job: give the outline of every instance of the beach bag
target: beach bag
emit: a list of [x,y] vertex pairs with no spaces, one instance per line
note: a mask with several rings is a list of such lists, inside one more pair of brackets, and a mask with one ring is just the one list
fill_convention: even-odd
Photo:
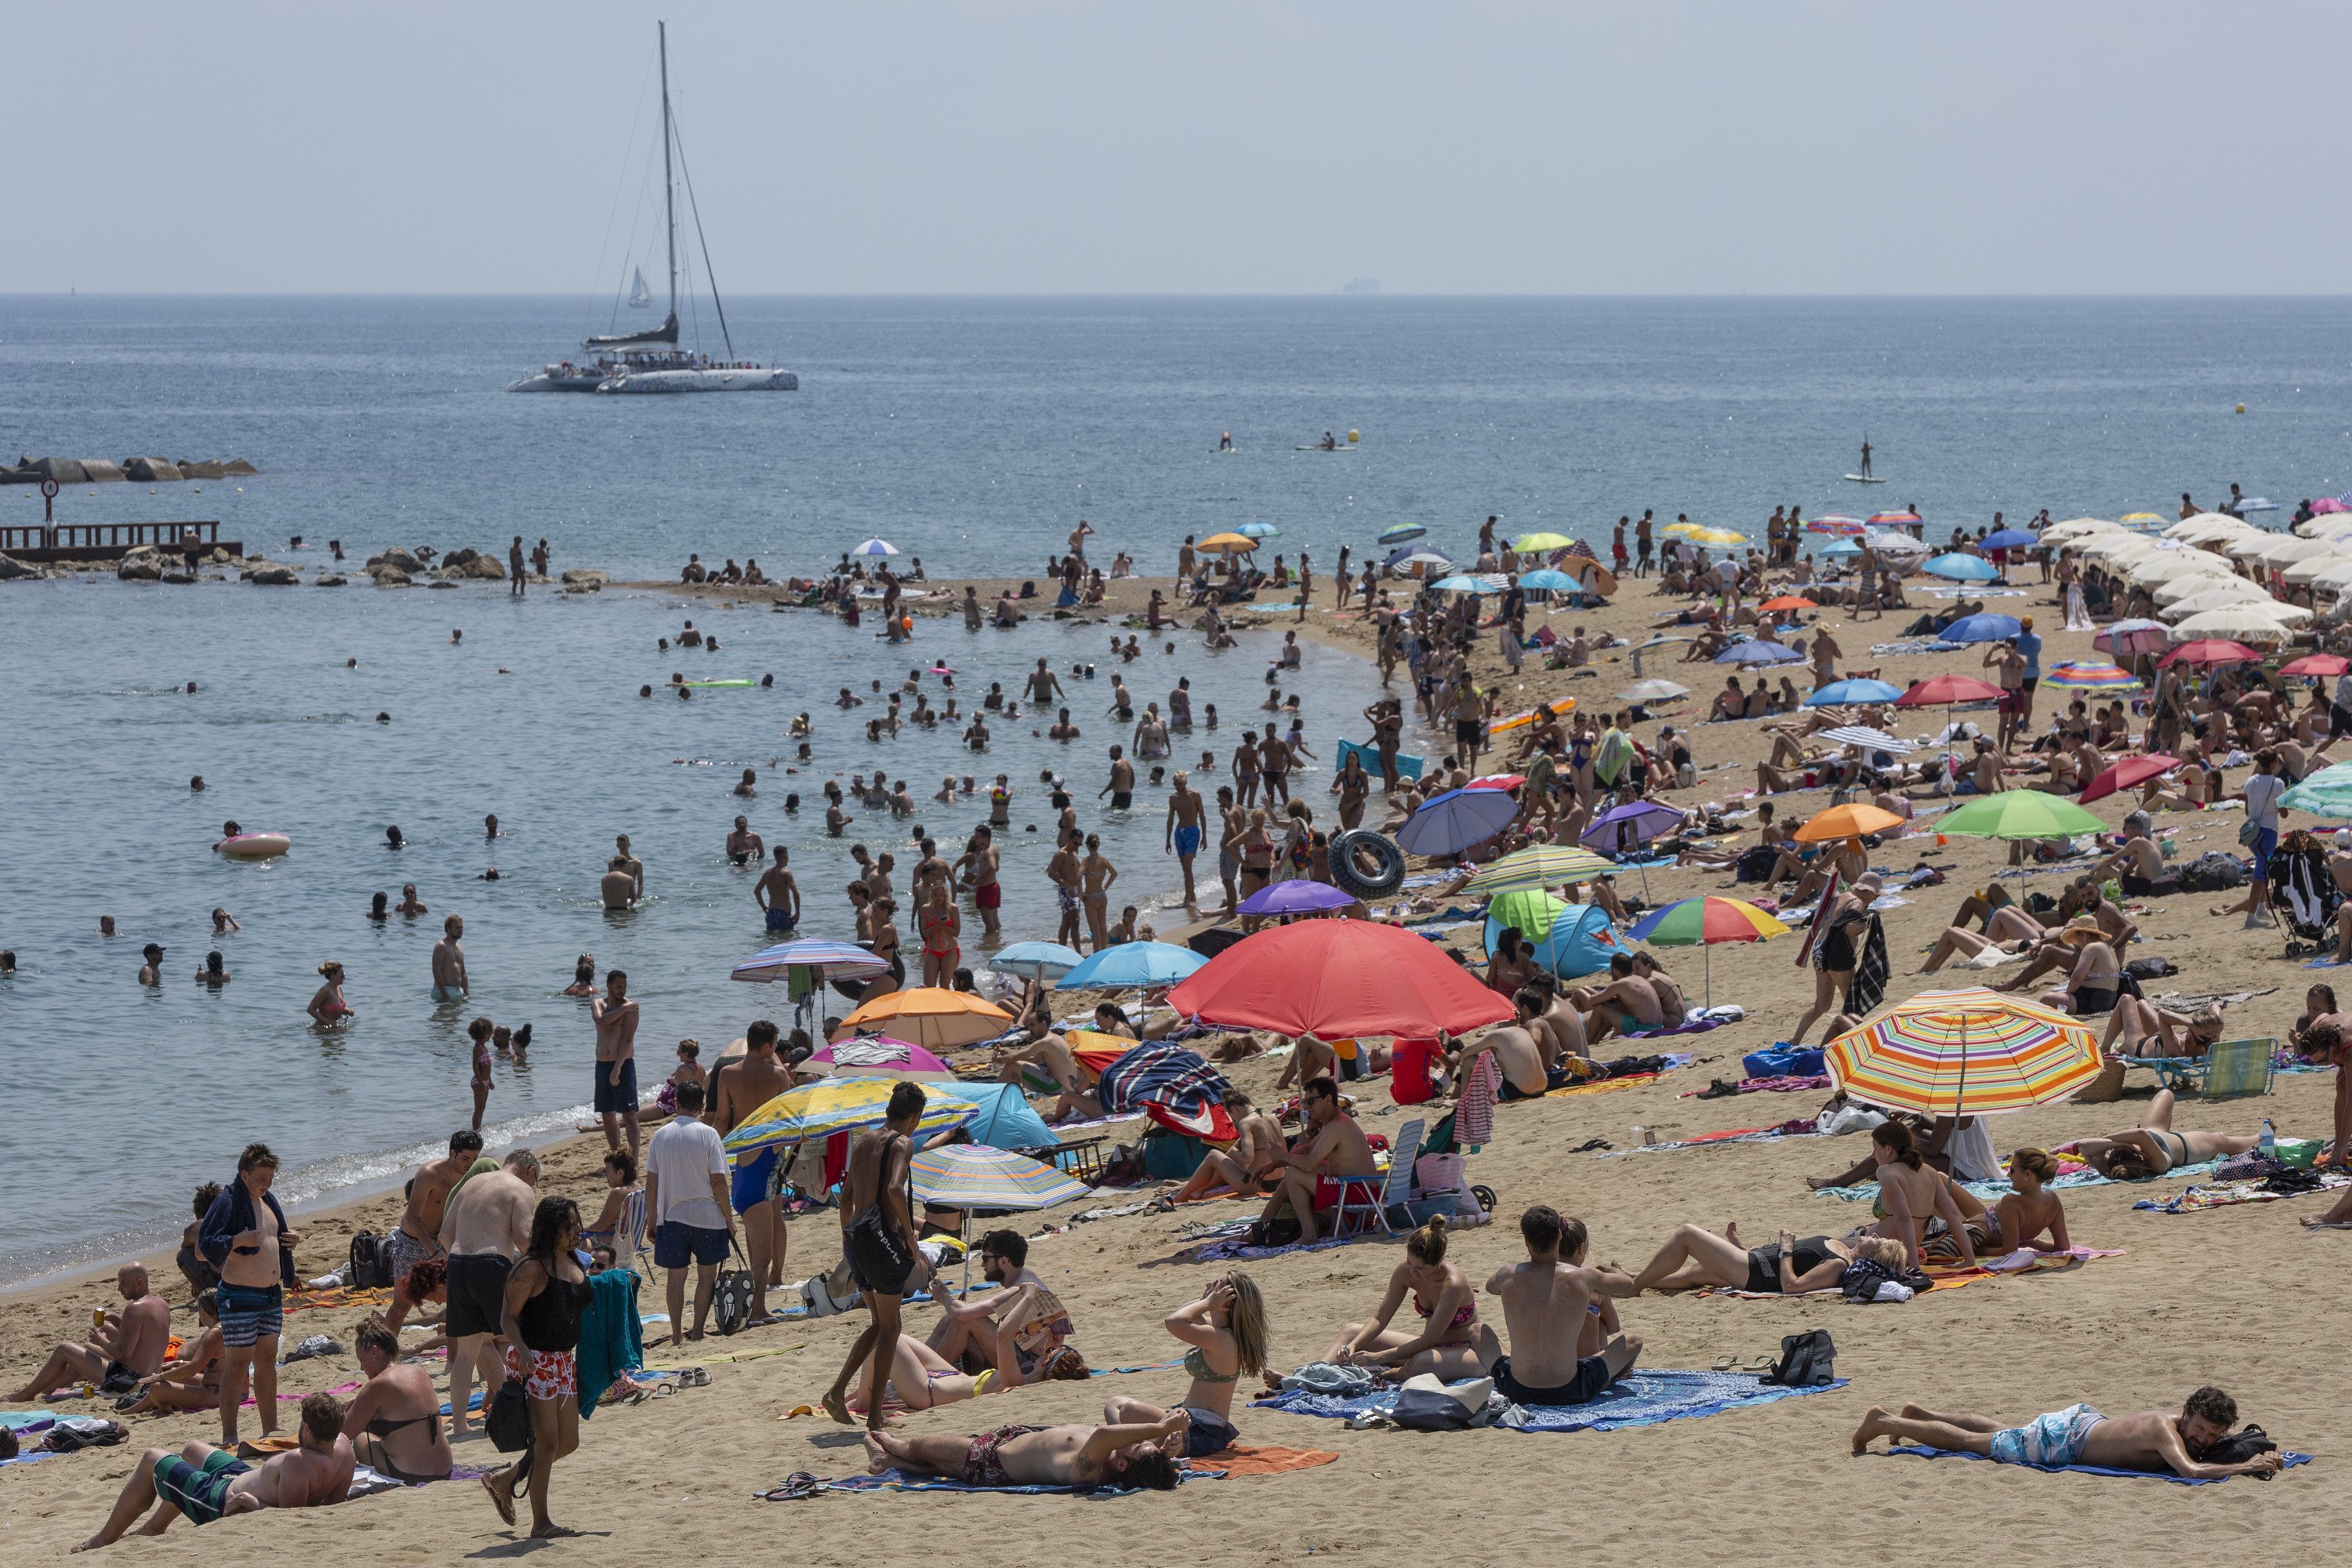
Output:
[[1761,1380],[1764,1384],[1805,1388],[1834,1382],[1833,1363],[1834,1347],[1830,1333],[1822,1329],[1783,1337],[1781,1358]]
[[363,1230],[352,1237],[349,1250],[349,1267],[344,1279],[348,1289],[389,1289],[394,1283],[389,1245],[373,1232]]
[[[2250,1424],[2239,1431],[2229,1435],[2197,1457],[2200,1463],[2214,1465],[2243,1465],[2263,1452],[2276,1451],[2277,1446],[2258,1425]],[[2266,1480],[2272,1479],[2271,1473],[2257,1473],[2258,1479]]]
[[[712,1302],[713,1325],[721,1336],[730,1336],[741,1331],[749,1321],[755,1292],[753,1276],[747,1268],[722,1268],[717,1278]],[[736,1257],[741,1258],[740,1248],[736,1246]]]
[[489,1402],[485,1417],[485,1426],[496,1448],[501,1452],[519,1452],[530,1446],[531,1426],[525,1384],[511,1375],[505,1378]]
[[1421,1154],[1415,1161],[1414,1174],[1416,1190],[1423,1195],[1458,1193],[1464,1185],[1465,1160],[1458,1152]]
[[1484,1415],[1494,1385],[1492,1378],[1473,1379],[1457,1384],[1447,1384],[1432,1373],[1423,1373],[1407,1380],[1401,1388],[1391,1417],[1400,1428],[1426,1431],[1454,1431],[1468,1429]]

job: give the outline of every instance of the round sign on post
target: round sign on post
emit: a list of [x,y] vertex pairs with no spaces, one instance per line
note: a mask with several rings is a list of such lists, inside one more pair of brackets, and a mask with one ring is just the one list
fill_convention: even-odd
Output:
[[53,476],[43,479],[39,488],[45,502],[45,525],[54,521],[53,506],[54,500],[60,491],[59,482]]

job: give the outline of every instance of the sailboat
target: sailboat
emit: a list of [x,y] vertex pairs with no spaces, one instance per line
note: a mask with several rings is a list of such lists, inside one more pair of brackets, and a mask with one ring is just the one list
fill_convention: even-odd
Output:
[[633,286],[626,301],[628,307],[634,309],[649,308],[652,301],[650,291],[644,278],[641,267],[635,270]]
[[[583,391],[638,394],[800,389],[795,373],[736,359],[714,280],[709,292],[726,350],[719,359],[679,346],[678,287],[680,275],[675,197],[684,153],[677,145],[667,79],[666,23],[656,23],[660,61],[665,209],[669,307],[661,326],[647,331],[586,337],[581,361],[561,361],[509,385],[509,392]],[[649,306],[651,296],[639,268],[628,304]],[[703,247],[703,269],[706,279],[711,277],[707,245]]]

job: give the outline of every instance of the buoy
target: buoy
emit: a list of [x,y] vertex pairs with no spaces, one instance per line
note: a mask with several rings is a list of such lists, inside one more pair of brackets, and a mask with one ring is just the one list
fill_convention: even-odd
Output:
[[2246,411],[2246,405],[2242,402],[2236,405],[2235,410],[2236,414],[2242,416]]
[[1347,440],[1351,444],[1360,442],[1360,432],[1352,427],[1347,434]]

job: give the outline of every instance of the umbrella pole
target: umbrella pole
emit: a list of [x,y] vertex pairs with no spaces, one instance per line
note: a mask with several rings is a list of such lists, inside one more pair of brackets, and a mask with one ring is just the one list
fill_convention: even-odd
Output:
[[1703,968],[1706,1005],[1712,1008],[1711,989],[1711,945],[1706,943],[1702,936]]

